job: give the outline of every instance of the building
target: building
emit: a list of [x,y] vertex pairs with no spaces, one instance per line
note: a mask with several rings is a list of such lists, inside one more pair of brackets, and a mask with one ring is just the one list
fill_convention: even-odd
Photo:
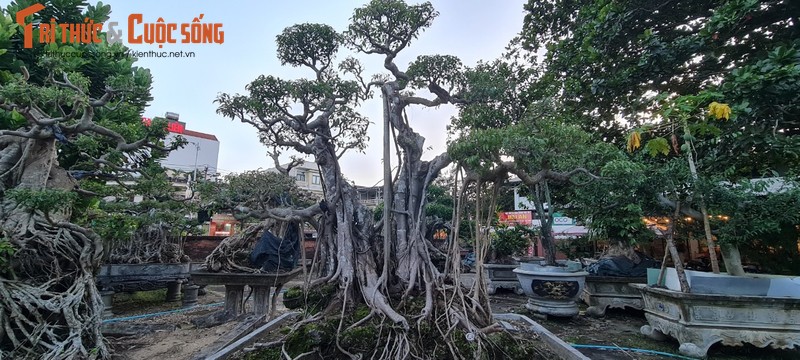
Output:
[[[215,135],[190,130],[186,128],[186,123],[179,121],[179,114],[167,112],[164,117],[168,122],[168,133],[164,141],[166,146],[170,146],[180,135],[189,143],[182,147],[170,152],[167,157],[160,161],[161,165],[167,169],[167,173],[176,191],[176,198],[188,198],[193,196],[190,186],[191,182],[198,178],[212,178],[217,176],[218,172],[219,141]],[[151,119],[144,117],[143,122],[147,125],[151,124]]]
[[360,203],[370,209],[374,210],[377,206],[383,202],[383,186],[374,186],[370,187],[364,186],[360,186],[356,185],[355,188],[358,193]]
[[[289,171],[289,176],[295,179],[296,186],[301,189],[310,192],[314,198],[319,200],[323,199],[324,195],[321,176],[316,162],[306,161],[303,164],[292,167]],[[275,168],[271,168],[266,171],[275,172],[279,171]],[[285,168],[290,164],[282,164],[281,167]]]
[[[218,162],[220,142],[215,135],[186,129],[186,123],[179,121],[179,114],[175,113],[167,112],[164,117],[168,120],[168,129],[169,133],[164,141],[166,145],[173,143],[178,136],[183,137],[188,143],[183,147],[170,152],[166,158],[161,161],[162,167],[185,172],[202,177],[214,177],[218,172]],[[150,119],[144,118],[145,123],[149,123]]]

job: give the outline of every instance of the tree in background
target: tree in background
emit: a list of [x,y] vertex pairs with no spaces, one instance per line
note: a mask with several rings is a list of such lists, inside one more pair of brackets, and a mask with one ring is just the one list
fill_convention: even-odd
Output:
[[[529,2],[523,35],[527,48],[547,50],[541,69],[543,93],[551,95],[572,122],[595,132],[599,138],[637,152],[641,148],[652,155],[685,159],[690,177],[683,182],[675,182],[672,190],[659,194],[660,203],[679,211],[672,217],[689,216],[703,221],[712,261],[716,261],[712,231],[707,216],[724,216],[708,206],[711,187],[698,187],[702,183],[726,181],[736,183],[741,180],[767,176],[781,176],[790,183],[796,176],[800,151],[797,90],[800,72],[798,50],[800,7],[795,1],[745,1],[645,2],[583,1]],[[723,244],[723,253],[738,257],[737,250]],[[728,271],[739,272],[738,265]]]

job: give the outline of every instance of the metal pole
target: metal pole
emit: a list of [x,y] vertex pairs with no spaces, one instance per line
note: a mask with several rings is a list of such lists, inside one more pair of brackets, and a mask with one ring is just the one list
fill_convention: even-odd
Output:
[[193,182],[196,182],[197,170],[197,165],[199,150],[199,144],[195,142],[192,142],[192,144],[194,144],[196,148],[196,152],[194,166],[193,178]]

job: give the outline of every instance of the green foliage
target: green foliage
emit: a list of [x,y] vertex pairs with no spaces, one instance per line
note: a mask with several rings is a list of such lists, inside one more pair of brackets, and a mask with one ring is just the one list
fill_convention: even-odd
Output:
[[456,89],[464,83],[463,66],[459,58],[451,55],[422,55],[410,64],[406,73],[411,79],[411,85],[415,88],[426,88],[431,84],[442,87],[451,94],[455,88]]
[[648,141],[644,147],[645,151],[647,151],[650,156],[655,156],[659,154],[664,155],[668,155],[670,151],[670,147],[667,140],[662,137],[658,137]]
[[221,182],[203,182],[198,186],[198,190],[204,200],[212,210],[235,211],[240,207],[245,207],[255,211],[261,211],[279,207],[305,207],[311,205],[314,201],[310,193],[297,187],[295,179],[282,173],[259,170],[252,170],[239,173],[234,173],[226,175]]
[[15,188],[6,191],[5,195],[13,201],[22,206],[32,211],[40,212],[48,214],[64,210],[70,210],[77,199],[77,194],[73,192],[56,189],[34,190],[22,188]]
[[5,238],[0,238],[0,275],[5,277],[11,270],[10,265],[13,257],[16,251],[12,244]]
[[427,189],[427,194],[426,215],[429,216],[435,217],[444,221],[451,221],[453,216],[454,208],[454,201],[452,197],[445,188],[434,184],[431,184]]
[[292,66],[306,66],[320,70],[323,70],[331,64],[341,42],[341,37],[331,26],[323,24],[309,24],[308,23],[294,25],[285,29],[281,34],[276,37],[278,57],[281,61],[282,66],[288,64]]
[[511,227],[500,225],[491,236],[490,248],[495,261],[507,261],[511,256],[518,255],[524,255],[524,251],[530,246],[532,238],[536,235],[536,232],[528,227],[519,225]]
[[345,38],[350,46],[363,53],[375,53],[387,55],[391,54],[395,55],[410,44],[412,40],[417,38],[423,30],[430,26],[434,18],[438,15],[429,1],[415,5],[409,5],[405,2],[400,0],[372,0],[366,5],[355,10],[348,29],[345,33]]
[[708,198],[715,215],[724,216],[724,220],[718,220],[715,227],[719,229],[718,237],[720,242],[737,245],[741,245],[757,241],[763,241],[767,243],[774,238],[778,237],[786,229],[800,224],[800,214],[797,210],[800,206],[800,184],[786,179],[757,180],[743,180],[731,186],[708,184],[704,184],[708,189]]

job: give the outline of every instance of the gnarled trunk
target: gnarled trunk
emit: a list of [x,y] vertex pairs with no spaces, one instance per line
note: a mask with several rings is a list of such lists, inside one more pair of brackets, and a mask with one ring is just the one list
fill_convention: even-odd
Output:
[[[35,214],[6,197],[2,199],[0,219],[5,237],[16,251],[9,268],[0,279],[0,358],[72,359],[77,358],[108,357],[109,353],[100,331],[103,304],[95,282],[94,274],[100,265],[103,249],[101,240],[92,232],[69,223],[70,210],[47,214]],[[58,189],[72,191],[76,183],[56,161],[56,146],[54,140],[15,140],[3,139],[4,144],[20,143],[24,150],[19,153],[15,167],[3,174],[3,180],[8,189],[19,188],[34,190]]]

